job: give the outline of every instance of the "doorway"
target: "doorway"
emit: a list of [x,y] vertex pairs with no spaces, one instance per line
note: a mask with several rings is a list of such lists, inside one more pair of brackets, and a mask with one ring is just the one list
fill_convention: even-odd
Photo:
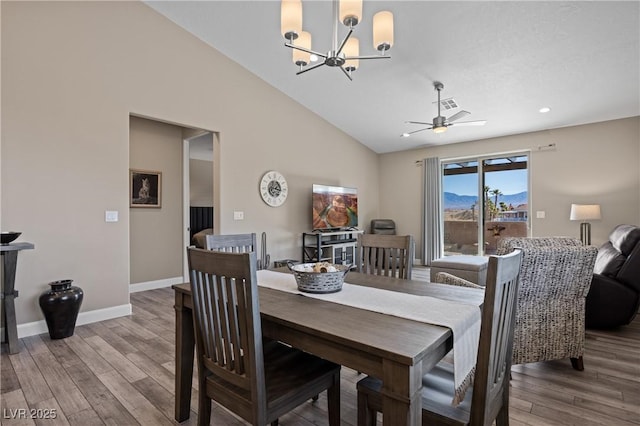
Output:
[[[218,220],[214,207],[219,196],[219,190],[215,190],[218,180],[215,176],[217,170],[218,144],[218,135],[214,132],[209,131],[185,129],[185,136],[183,142],[183,192],[184,196],[183,203],[184,210],[183,215],[183,246],[202,245],[204,236],[220,227],[215,225]],[[188,265],[186,255],[186,250],[184,250],[183,269],[183,279],[188,282]]]

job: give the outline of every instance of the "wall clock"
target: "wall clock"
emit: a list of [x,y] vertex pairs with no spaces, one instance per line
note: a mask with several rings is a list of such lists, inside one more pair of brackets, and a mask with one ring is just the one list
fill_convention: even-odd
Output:
[[277,207],[284,203],[288,194],[288,186],[286,180],[282,174],[276,171],[269,171],[263,175],[259,185],[260,194],[264,202],[270,206]]

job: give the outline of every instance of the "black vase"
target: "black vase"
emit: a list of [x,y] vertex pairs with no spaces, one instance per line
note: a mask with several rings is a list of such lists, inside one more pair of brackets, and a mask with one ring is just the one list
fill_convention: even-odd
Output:
[[80,307],[83,299],[83,290],[79,287],[71,285],[74,280],[68,279],[50,282],[50,290],[43,292],[39,298],[39,305],[45,317],[51,339],[60,339],[72,336],[74,332],[75,325]]

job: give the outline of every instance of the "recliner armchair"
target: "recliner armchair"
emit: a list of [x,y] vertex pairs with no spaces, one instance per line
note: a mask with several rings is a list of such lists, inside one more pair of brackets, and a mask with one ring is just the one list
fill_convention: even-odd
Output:
[[635,317],[640,306],[640,227],[632,225],[617,225],[609,236],[609,240],[599,248],[590,289],[586,299],[586,328],[610,328],[629,324]]

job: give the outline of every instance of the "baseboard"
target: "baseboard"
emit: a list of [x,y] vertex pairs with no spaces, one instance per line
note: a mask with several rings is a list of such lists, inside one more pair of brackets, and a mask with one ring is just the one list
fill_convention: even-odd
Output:
[[[132,304],[126,304],[113,307],[100,309],[79,313],[76,323],[76,327],[82,325],[115,318],[124,316],[131,315],[132,311]],[[49,332],[45,320],[31,322],[17,325],[17,330],[18,338],[22,338]],[[4,329],[2,334],[4,337]]]
[[132,293],[161,288],[170,287],[171,285],[184,283],[183,277],[175,277],[171,278],[154,281],[132,284],[129,285],[129,292]]

